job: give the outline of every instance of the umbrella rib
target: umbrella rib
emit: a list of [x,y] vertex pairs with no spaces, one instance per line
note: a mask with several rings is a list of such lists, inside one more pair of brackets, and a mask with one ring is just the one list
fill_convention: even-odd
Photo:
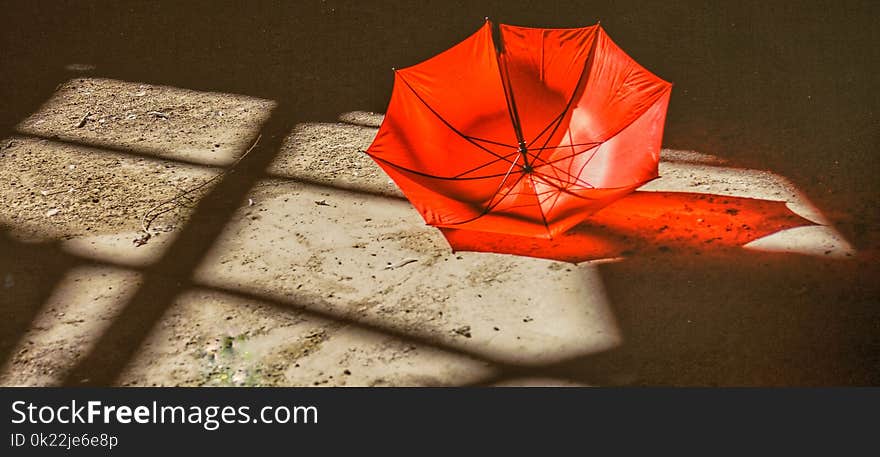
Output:
[[552,212],[559,200],[562,194],[561,192],[557,192],[555,195],[555,198],[553,202],[550,206],[550,208],[549,212]]
[[550,231],[546,216],[537,193],[537,188],[534,179],[534,175],[530,173],[529,177],[532,183],[532,187],[535,193],[535,199],[540,213],[542,218],[543,223],[548,235],[552,238],[552,235]]
[[483,214],[477,217],[481,217],[486,214],[487,214],[497,207],[501,202],[509,196],[513,188],[516,187],[526,174],[519,174],[516,180],[510,187],[503,197],[496,202],[492,206],[485,209]]
[[[505,59],[500,54],[497,57],[499,67],[499,71],[501,74],[502,84],[505,84],[504,92],[506,100],[508,106],[508,110],[517,140],[518,144],[524,144],[524,138],[513,92],[513,88],[509,78],[509,70]],[[503,64],[504,70],[500,70],[500,69]]]
[[587,143],[566,144],[555,146],[542,147],[534,148],[529,148],[530,151],[549,150],[556,149],[560,149],[572,147],[590,146],[594,146],[603,143],[601,142],[585,142]]
[[[545,161],[539,158],[543,162],[548,165],[577,156],[593,149],[593,152],[581,167],[581,170],[579,171],[577,176],[581,175],[589,162],[594,158],[599,151],[599,147],[591,147],[582,151],[571,154],[567,156],[551,160],[552,161]],[[614,138],[644,114],[643,112],[629,123],[623,126],[613,134],[609,136],[606,140],[594,143],[584,143],[600,146],[606,142]],[[658,91],[658,92],[648,105],[649,107],[656,103],[665,91]],[[590,183],[586,183],[593,187]]]
[[554,190],[550,190],[552,191],[543,192],[538,195],[541,195],[540,203],[543,204],[548,201],[555,196],[559,195],[559,192],[558,192]]
[[537,178],[543,181],[547,184],[559,190],[559,191],[573,196],[579,198],[586,200],[595,200],[597,199],[576,194],[568,189],[566,189],[551,182],[545,177],[542,175],[537,173],[533,173]]
[[550,166],[564,160],[572,158],[585,153],[592,150],[594,151],[594,156],[598,149],[594,147],[589,147],[589,148],[561,157],[547,161],[543,159],[539,159],[545,164]]
[[563,194],[560,192],[551,192],[551,195],[545,198],[541,203],[542,205],[546,202],[549,201],[552,197],[553,201],[553,202],[547,212],[551,214],[553,210],[558,202],[560,197]]
[[[492,207],[492,203],[494,199],[502,189],[505,183],[509,177],[514,167],[519,159],[518,155],[511,164],[504,177],[499,184],[498,188],[493,192],[492,196],[487,204],[487,209],[484,210],[484,213],[488,213]],[[507,197],[512,189],[516,185],[514,184],[508,192],[503,198],[498,201],[500,205],[500,201]]]
[[[603,140],[595,142],[582,143],[581,145],[601,145],[614,138],[624,130],[630,126],[650,109],[671,86],[669,86],[663,90],[659,90],[649,101],[651,101],[645,105],[649,106],[636,117],[626,124],[621,126],[620,128],[609,135]],[[559,147],[546,147],[552,134],[545,143],[543,147],[535,148],[528,148],[531,150],[555,149]],[[579,154],[587,151],[593,148],[588,148],[588,149],[577,154]],[[559,160],[553,160],[554,163]],[[559,146],[560,147],[564,147],[567,145]]]
[[483,142],[500,146],[508,148],[512,148],[516,150],[517,146],[507,144],[491,140],[481,138],[473,136],[467,135],[466,138],[481,142]]
[[578,173],[579,177],[583,172],[586,167],[598,153],[601,146],[599,147],[593,148],[594,150],[593,152],[582,165],[581,168]]
[[544,149],[542,148],[531,148],[531,145],[537,142],[537,140],[541,138],[551,127],[555,123],[559,121],[563,118],[566,111],[564,111],[558,115],[550,121],[546,127],[527,145],[530,150],[539,149]]
[[[575,152],[569,155],[557,159],[549,160],[544,159],[537,155],[533,156],[536,160],[541,162],[543,166],[548,166],[554,170],[564,173],[570,178],[576,181],[582,181],[579,174],[574,176],[570,171],[566,171],[554,165],[561,161],[575,157],[580,154],[582,154],[593,149],[595,144],[602,144],[600,143],[584,143],[591,146],[590,147],[581,151]],[[572,151],[574,151],[574,145],[567,145],[571,147]],[[584,181],[588,186],[593,187],[590,183]],[[565,147],[566,146],[560,146],[553,149]],[[581,172],[584,171],[582,167]]]
[[481,145],[470,137],[459,130],[452,125],[445,119],[432,107],[422,97],[398,71],[397,73],[406,86],[407,86],[422,104],[430,111],[445,125],[455,133],[478,148],[500,159],[510,162],[511,161]]
[[[570,125],[568,129],[567,129],[570,146],[569,148],[572,153],[575,151],[573,144],[574,142],[572,135]],[[568,164],[568,173],[571,177],[572,170],[572,166],[574,162],[574,160],[570,160]],[[583,168],[578,174],[578,178],[580,177],[582,172],[583,172]]]
[[[505,174],[503,173],[473,177],[444,177],[422,172],[398,165],[383,158],[379,157],[367,152],[368,155],[375,160],[380,161],[400,170],[410,173],[429,178],[441,180],[474,180],[487,179],[505,176]],[[510,162],[513,164],[516,162]]]
[[[499,25],[492,23],[493,31],[493,40],[496,62],[498,69],[509,114],[519,148],[525,144],[524,137],[516,105],[512,84],[510,80],[509,70],[506,59],[502,34]],[[519,151],[523,154],[524,164],[527,168],[529,165],[524,151]]]
[[[512,190],[522,179],[526,175],[522,174],[519,174],[516,180],[505,195],[492,205],[487,206],[480,214],[474,217],[467,220],[453,223],[443,224],[441,226],[447,226],[460,225],[472,222],[481,218],[489,213],[503,201],[509,195]],[[505,178],[502,182],[502,186],[498,186],[500,190],[507,178]],[[490,203],[494,200],[494,196],[490,199]],[[496,190],[496,195],[498,194]],[[518,155],[517,161],[519,157]]]
[[[452,178],[459,178],[465,175],[473,172],[485,167],[489,166],[502,160],[503,159],[495,159],[491,161],[474,168],[461,173],[460,173]],[[504,157],[508,158],[513,155],[518,154],[518,150],[513,152]]]
[[[548,211],[548,212],[552,212],[558,202],[560,197],[563,194],[560,192],[555,192],[555,198]],[[571,128],[567,128],[570,146],[569,147],[572,153],[574,153],[574,141],[571,134]],[[570,160],[567,172],[568,176],[573,176],[571,173],[571,168],[574,160]],[[575,179],[576,182],[580,180],[581,173],[583,172],[583,167]],[[583,181],[591,187],[593,187],[589,182]]]
[[[572,175],[563,169],[551,164],[541,165],[542,166],[547,166],[551,169],[564,175],[566,175],[567,178],[576,182],[581,180],[579,177]],[[562,180],[563,178],[557,175],[553,177],[558,180]],[[547,173],[536,172],[538,173],[547,176]],[[589,184],[585,180],[584,183]]]
[[[672,86],[669,86],[656,92],[646,105],[648,107],[627,123],[621,126],[610,135],[605,135],[605,139],[592,143],[584,143],[589,144],[601,145],[613,139],[622,132],[632,125],[636,121],[642,117],[663,95]],[[534,148],[538,150],[542,148]]]
[[543,163],[547,165],[551,165],[567,159],[573,158],[579,155],[587,152],[591,150],[595,149],[595,145],[590,145],[590,146],[582,150],[577,151],[567,155],[553,159],[548,160],[544,159],[541,159]]
[[[581,178],[582,175],[587,163],[593,158],[598,150],[598,147],[595,148],[591,147],[579,153],[575,152],[574,146],[570,146],[571,154],[571,159],[574,159],[576,156],[592,149],[594,150],[593,155],[590,156],[585,163],[581,168],[576,175],[572,175],[571,170],[574,160],[569,161],[568,169],[567,173],[569,177],[574,178],[575,184],[580,181],[581,181],[585,184],[590,188],[595,188],[592,184]],[[568,134],[570,142],[574,142],[571,135],[571,128],[568,129]]]
[[508,194],[508,196],[529,195],[538,195],[543,196],[547,194],[552,194],[558,192],[554,189],[550,189],[550,190],[539,192],[512,192]]
[[589,182],[584,181],[580,178],[580,174],[574,175],[559,167],[555,166],[555,164],[563,160],[574,157],[580,154],[582,154],[594,148],[589,148],[582,151],[560,158],[549,161],[536,156],[536,158],[542,162],[542,166],[547,166],[556,171],[560,172],[564,174],[569,178],[575,181],[581,181],[586,184],[590,187],[594,187]]

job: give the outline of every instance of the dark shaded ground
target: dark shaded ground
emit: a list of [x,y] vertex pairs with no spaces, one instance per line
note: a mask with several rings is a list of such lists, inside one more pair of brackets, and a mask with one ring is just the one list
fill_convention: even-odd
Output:
[[3,53],[2,124],[7,129],[47,98],[60,81],[71,76],[62,69],[69,63],[94,64],[101,75],[189,88],[249,94],[295,104],[297,116],[316,120],[356,108],[383,112],[390,90],[392,66],[401,67],[420,61],[473,32],[487,15],[499,21],[534,26],[577,26],[600,21],[619,44],[645,66],[674,84],[665,143],[668,147],[699,150],[732,159],[742,166],[770,169],[795,180],[824,211],[838,216],[841,228],[857,245],[865,246],[877,221],[877,119],[878,95],[874,89],[879,59],[876,21],[880,8],[873,2],[744,2],[710,6],[700,2],[549,2],[545,5],[513,0],[489,2],[342,2],[333,0],[289,2],[109,2],[11,2],[3,7],[6,19],[0,38]]
[[[878,218],[878,96],[874,88],[880,60],[876,22],[880,9],[872,2],[746,2],[709,6],[699,2],[555,2],[551,5],[512,0],[478,3],[444,1],[412,2],[170,2],[3,2],[5,19],[1,33],[0,137],[6,137],[17,123],[50,97],[59,83],[83,73],[64,69],[71,63],[95,65],[93,74],[126,80],[250,95],[277,100],[280,106],[263,130],[265,140],[237,174],[206,198],[172,250],[175,256],[161,260],[147,284],[127,308],[143,322],[155,320],[178,289],[162,287],[171,272],[186,276],[220,231],[217,220],[244,196],[239,190],[257,179],[249,170],[261,170],[272,160],[274,148],[297,122],[331,119],[348,110],[384,111],[390,91],[392,66],[403,67],[429,57],[477,29],[485,16],[507,23],[535,26],[580,26],[600,20],[614,40],[646,67],[675,84],[664,146],[697,150],[729,159],[736,166],[769,170],[793,180],[859,250],[876,252]],[[644,383],[682,384],[877,384],[878,349],[876,265],[806,260],[802,267],[828,270],[828,287],[794,294],[772,292],[776,283],[796,281],[786,261],[768,254],[740,262],[692,263],[693,259],[633,262],[603,267],[615,311],[620,313],[629,358],[650,360]],[[90,357],[70,375],[72,381],[89,372],[93,383],[109,383],[149,330],[119,323],[101,341],[124,349],[117,354]],[[694,334],[679,326],[663,324],[677,313],[692,313],[696,319],[714,321],[709,334]],[[726,361],[692,353],[714,338],[728,338]],[[689,270],[704,283],[669,284],[663,273],[670,269]],[[810,306],[841,298],[847,304],[832,317]],[[30,249],[44,248],[17,245],[1,254],[8,259]],[[50,291],[57,268],[47,265],[44,279]],[[702,366],[678,367],[678,360],[697,360]],[[41,297],[20,306],[29,311]],[[822,338],[819,351],[809,343]]]

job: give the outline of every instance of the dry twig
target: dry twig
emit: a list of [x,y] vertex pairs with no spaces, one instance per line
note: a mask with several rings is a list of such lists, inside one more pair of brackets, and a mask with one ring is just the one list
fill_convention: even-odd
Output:
[[80,120],[76,125],[75,127],[77,128],[81,128],[85,126],[88,120],[88,119],[92,114],[91,112],[87,112]]
[[258,135],[252,145],[226,169],[202,183],[182,191],[170,199],[163,201],[147,210],[142,219],[142,227],[143,235],[135,239],[134,242],[137,246],[145,245],[152,236],[150,229],[151,224],[160,216],[175,209],[180,206],[178,202],[183,199],[192,201],[187,195],[202,188],[212,182],[230,173],[258,144],[262,135]]

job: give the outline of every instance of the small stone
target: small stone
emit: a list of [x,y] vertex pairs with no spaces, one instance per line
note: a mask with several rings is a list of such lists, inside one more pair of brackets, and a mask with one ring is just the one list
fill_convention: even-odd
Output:
[[56,208],[54,208],[47,211],[46,214],[47,217],[51,217],[56,215],[60,213],[60,209]]
[[471,327],[467,325],[454,329],[453,331],[455,334],[463,336],[467,338],[471,338],[470,328]]

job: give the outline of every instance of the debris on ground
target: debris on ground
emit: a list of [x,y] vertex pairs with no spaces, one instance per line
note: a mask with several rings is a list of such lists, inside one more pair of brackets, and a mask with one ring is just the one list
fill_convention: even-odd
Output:
[[393,270],[418,261],[418,259],[412,258],[407,258],[393,264],[392,263],[388,263],[383,269],[388,270]]
[[79,121],[76,125],[75,128],[81,128],[85,126],[88,120],[92,113],[91,112],[87,112]]
[[142,232],[140,235],[133,240],[133,244],[137,247],[139,247],[145,245],[149,240],[152,236],[151,234],[146,232]]

